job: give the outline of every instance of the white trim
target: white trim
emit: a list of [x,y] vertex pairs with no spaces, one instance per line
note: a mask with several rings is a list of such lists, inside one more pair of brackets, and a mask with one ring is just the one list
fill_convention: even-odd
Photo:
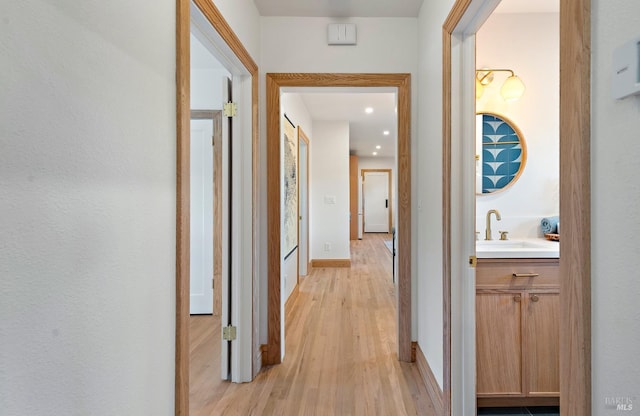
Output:
[[476,415],[476,365],[475,318],[475,269],[469,266],[468,257],[475,254],[475,66],[475,34],[501,0],[476,0],[471,3],[462,19],[452,34],[451,43],[451,103],[452,107],[451,122],[452,136],[451,151],[451,207],[451,311],[451,415]]

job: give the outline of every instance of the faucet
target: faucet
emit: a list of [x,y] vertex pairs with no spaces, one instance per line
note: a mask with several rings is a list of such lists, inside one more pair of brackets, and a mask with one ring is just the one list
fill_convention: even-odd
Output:
[[491,225],[491,216],[492,212],[496,216],[496,220],[500,221],[501,217],[499,211],[495,210],[496,209],[492,209],[487,212],[486,219],[486,223],[485,240],[492,240]]

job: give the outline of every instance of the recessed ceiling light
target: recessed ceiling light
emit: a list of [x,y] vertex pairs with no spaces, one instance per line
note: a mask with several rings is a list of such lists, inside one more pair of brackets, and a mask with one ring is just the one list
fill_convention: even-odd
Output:
[[381,149],[381,147],[382,146],[378,145],[377,144],[376,149]]
[[372,153],[375,157],[377,154],[377,152],[372,152]]
[[385,136],[390,134],[391,133],[387,130],[386,130],[384,131],[383,132],[383,133]]
[[373,113],[374,109],[371,107],[367,107],[366,109],[365,107],[365,111],[368,115],[369,114]]

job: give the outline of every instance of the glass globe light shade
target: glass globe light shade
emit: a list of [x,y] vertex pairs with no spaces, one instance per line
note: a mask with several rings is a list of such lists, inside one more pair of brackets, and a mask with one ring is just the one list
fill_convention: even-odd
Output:
[[501,94],[505,101],[511,102],[517,100],[522,97],[525,91],[525,86],[521,79],[514,74],[506,79],[501,89]]

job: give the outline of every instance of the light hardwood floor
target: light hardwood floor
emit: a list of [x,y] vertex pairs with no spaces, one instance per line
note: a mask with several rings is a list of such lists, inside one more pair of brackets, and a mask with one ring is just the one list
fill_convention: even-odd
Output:
[[286,316],[286,355],[283,364],[263,369],[253,382],[244,384],[219,382],[219,366],[215,361],[218,357],[213,349],[218,348],[219,327],[210,316],[191,316],[191,370],[190,415],[424,415],[435,415],[415,364],[403,363],[397,360],[395,293],[391,278],[391,254],[382,241],[392,238],[386,234],[365,234],[364,240],[351,242],[352,268],[314,268],[308,276],[301,281],[298,295]]

